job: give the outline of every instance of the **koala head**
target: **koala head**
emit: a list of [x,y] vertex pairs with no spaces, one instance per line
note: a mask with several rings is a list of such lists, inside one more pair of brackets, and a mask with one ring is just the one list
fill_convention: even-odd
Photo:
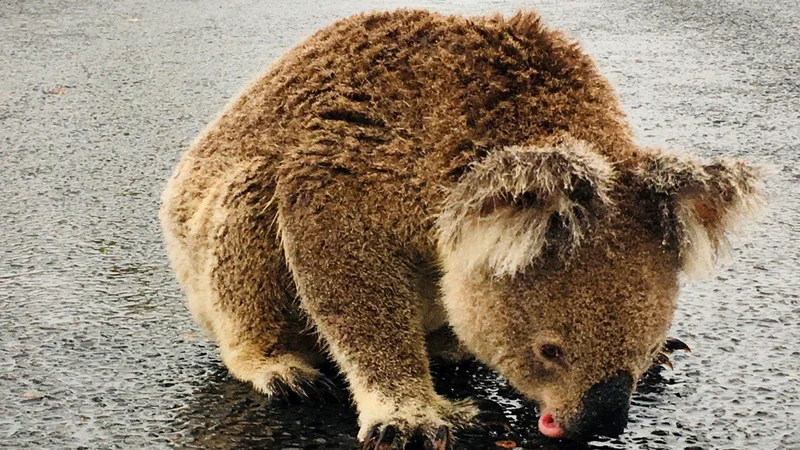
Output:
[[694,274],[708,270],[726,247],[726,233],[759,203],[760,171],[739,161],[718,160],[706,165],[691,157],[643,149],[638,159],[613,167],[584,142],[566,139],[539,147],[511,147],[497,150],[473,165],[451,189],[437,222],[443,271],[441,290],[453,330],[479,358],[505,376],[520,392],[541,405],[540,431],[546,436],[585,440],[596,435],[618,435],[625,429],[632,391],[665,342],[675,309],[681,273]]

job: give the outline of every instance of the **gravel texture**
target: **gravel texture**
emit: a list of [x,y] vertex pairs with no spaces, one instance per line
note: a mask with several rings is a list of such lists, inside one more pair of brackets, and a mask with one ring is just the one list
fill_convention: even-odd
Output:
[[[470,15],[498,11],[508,14],[521,6],[537,8],[552,25],[566,30],[582,41],[617,87],[641,142],[711,155],[738,155],[775,168],[768,185],[770,212],[737,243],[731,263],[702,284],[685,285],[672,334],[690,344],[695,354],[675,357],[675,370],[645,384],[637,395],[628,432],[619,439],[593,442],[592,448],[691,449],[800,449],[800,149],[800,4],[794,0],[551,1],[531,2],[441,0],[426,2],[135,0],[106,1],[8,0],[0,3],[0,394],[0,448],[217,448],[324,449],[354,447],[355,415],[345,400],[290,401],[274,405],[226,375],[214,348],[192,323],[165,257],[156,216],[159,194],[181,152],[232,96],[270,62],[318,28],[356,11],[411,5]],[[497,376],[477,365],[438,370],[439,390],[451,396],[474,394],[501,401],[517,426],[512,435],[463,437],[461,448],[492,448],[497,439],[513,440],[522,448],[564,448],[537,437],[534,407],[523,404]]]

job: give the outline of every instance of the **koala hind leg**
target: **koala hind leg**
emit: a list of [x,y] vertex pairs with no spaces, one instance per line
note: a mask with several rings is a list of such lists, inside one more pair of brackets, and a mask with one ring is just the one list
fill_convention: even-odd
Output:
[[294,300],[294,291],[276,235],[274,208],[268,203],[272,196],[272,185],[267,178],[269,170],[256,162],[233,170],[213,188],[186,226],[189,230],[188,250],[197,271],[188,277],[190,286],[185,286],[189,304],[195,317],[218,343],[222,360],[234,378],[251,384],[256,390],[270,397],[292,391],[302,394],[321,375],[314,366],[321,358],[315,351],[316,338],[310,334]]

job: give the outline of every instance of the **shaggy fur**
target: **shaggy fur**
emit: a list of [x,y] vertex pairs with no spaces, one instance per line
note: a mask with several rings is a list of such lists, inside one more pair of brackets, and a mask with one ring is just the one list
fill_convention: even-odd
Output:
[[[196,320],[218,341],[224,363],[233,375],[271,396],[280,382],[296,390],[319,375],[316,366],[327,354],[347,376],[359,413],[362,440],[393,425],[397,448],[415,433],[431,440],[443,429],[473,426],[478,411],[471,401],[453,402],[435,393],[429,372],[428,349],[459,356],[467,351],[498,370],[525,394],[539,401],[573,437],[584,436],[579,420],[584,392],[621,369],[638,378],[658,353],[672,318],[680,269],[719,250],[732,223],[758,199],[758,172],[741,162],[720,161],[709,164],[636,147],[612,88],[576,43],[542,25],[535,14],[465,18],[415,10],[358,15],[324,28],[282,58],[231,103],[186,152],[164,192],[160,215],[170,257]],[[558,345],[564,352],[556,361],[543,354],[543,345]]]
[[763,199],[759,193],[762,182],[762,171],[741,161],[721,160],[705,165],[692,155],[667,154],[658,150],[650,149],[641,160],[636,173],[648,190],[660,197],[660,208],[663,213],[662,224],[666,232],[666,238],[677,243],[680,249],[684,273],[693,277],[701,277],[711,271],[719,257],[726,257],[731,249],[727,233],[736,230],[738,224],[757,215],[763,205]]
[[586,236],[589,220],[612,205],[609,194],[613,180],[613,170],[606,160],[590,150],[587,144],[572,140],[537,148],[509,147],[493,152],[483,159],[472,164],[469,173],[449,192],[437,221],[439,249],[442,257],[452,259],[463,266],[461,270],[468,272],[479,267],[487,267],[498,277],[515,275],[539,257],[544,249],[553,224],[551,219],[556,217],[565,232],[559,245],[561,251],[574,251]]

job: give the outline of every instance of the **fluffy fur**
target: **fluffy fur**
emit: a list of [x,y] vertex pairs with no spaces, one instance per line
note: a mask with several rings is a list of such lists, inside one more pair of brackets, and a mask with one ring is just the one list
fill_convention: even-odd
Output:
[[719,259],[726,259],[730,251],[729,233],[736,231],[740,223],[757,215],[764,205],[761,187],[763,178],[761,169],[749,165],[743,161],[728,159],[719,159],[705,164],[693,155],[670,154],[650,148],[645,154],[636,173],[643,181],[648,190],[660,197],[659,208],[662,212],[662,224],[666,233],[666,239],[675,241],[680,249],[683,272],[691,277],[701,278],[711,272]]
[[614,171],[604,158],[591,151],[586,143],[572,140],[567,140],[542,147],[533,148],[513,146],[491,153],[484,159],[471,164],[467,175],[449,191],[437,221],[439,250],[443,257],[454,262],[445,265],[459,264],[464,272],[486,268],[498,277],[517,274],[543,253],[554,220],[558,220],[564,232],[558,245],[561,253],[574,251],[586,236],[592,218],[613,206],[609,195],[613,182]]
[[[543,26],[535,13],[469,18],[415,10],[357,15],[319,31],[272,66],[226,108],[185,153],[164,191],[160,215],[169,255],[196,321],[219,343],[223,361],[234,376],[270,396],[282,385],[298,391],[318,376],[317,364],[330,357],[346,376],[359,411],[360,435],[371,448],[382,431],[395,427],[390,446],[397,449],[414,434],[446,447],[450,429],[474,425],[479,411],[471,401],[452,402],[436,394],[429,372],[428,350],[459,357],[469,352],[498,370],[525,394],[541,402],[574,438],[584,438],[594,429],[584,421],[583,395],[620,370],[636,378],[648,367],[664,340],[674,310],[680,267],[698,258],[686,255],[719,248],[733,221],[757,199],[758,172],[741,163],[700,164],[636,146],[612,88],[574,41]],[[553,362],[542,353],[543,345],[559,345],[563,358]],[[619,411],[592,410],[592,418]]]

